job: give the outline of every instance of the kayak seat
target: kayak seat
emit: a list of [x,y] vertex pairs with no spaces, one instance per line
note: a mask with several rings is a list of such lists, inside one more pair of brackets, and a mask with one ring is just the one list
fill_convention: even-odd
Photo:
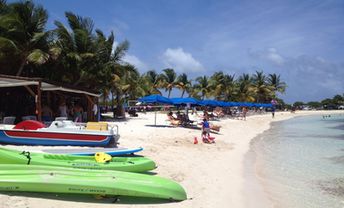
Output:
[[95,159],[97,163],[103,163],[111,161],[112,158],[111,155],[107,154],[103,152],[97,152],[95,155]]
[[36,130],[40,128],[45,128],[46,126],[42,123],[38,121],[32,120],[27,120],[23,121],[15,125],[13,129],[31,130]]
[[86,127],[87,130],[91,130],[106,131],[108,130],[108,124],[104,122],[87,122]]

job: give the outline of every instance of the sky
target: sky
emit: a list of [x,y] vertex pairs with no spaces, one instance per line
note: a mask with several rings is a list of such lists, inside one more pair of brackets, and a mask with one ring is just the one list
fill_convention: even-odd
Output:
[[[69,11],[84,17],[90,17],[94,22],[96,27],[108,34],[114,30],[117,42],[128,40],[130,44],[130,48],[124,60],[136,66],[141,73],[153,69],[159,72],[166,68],[173,68],[178,73],[187,73],[189,78],[194,78],[201,75],[210,75],[217,71],[222,71],[228,74],[233,74],[238,78],[243,72],[252,74],[256,71],[262,71],[266,74],[273,73],[280,74],[282,81],[286,82],[288,86],[285,94],[280,96],[287,102],[292,103],[298,101],[318,101],[344,92],[344,0],[242,0],[238,1],[224,0],[118,0],[114,1],[106,0],[34,0],[48,10],[49,16],[48,28],[54,28],[54,20],[66,22],[64,12]],[[180,92],[174,92],[175,96],[179,96]]]

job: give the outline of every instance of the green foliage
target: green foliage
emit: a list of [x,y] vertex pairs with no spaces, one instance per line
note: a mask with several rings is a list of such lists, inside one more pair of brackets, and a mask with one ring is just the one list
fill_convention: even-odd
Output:
[[314,109],[318,109],[322,107],[322,104],[319,102],[315,101],[311,101],[306,104],[306,105]]
[[171,92],[174,87],[177,86],[177,75],[174,70],[175,69],[171,69],[167,68],[168,69],[164,69],[162,74],[161,75],[161,87],[165,88],[166,91],[168,91],[168,97],[170,97]]
[[[40,77],[100,91],[103,95],[103,102],[106,103],[109,96],[113,97],[112,103],[117,103],[117,109],[122,109],[121,105],[129,99],[133,99],[150,94],[161,94],[160,89],[165,89],[169,98],[172,90],[176,88],[181,91],[181,98],[186,95],[200,99],[211,98],[226,101],[261,102],[269,102],[273,98],[278,100],[278,94],[285,93],[287,85],[281,80],[280,75],[274,74],[265,75],[261,70],[252,75],[243,74],[236,79],[235,76],[219,71],[209,76],[200,76],[192,81],[186,73],[177,74],[174,69],[164,69],[161,74],[152,69],[141,75],[135,67],[122,61],[129,48],[129,41],[124,41],[115,45],[115,36],[112,31],[108,36],[100,30],[95,28],[94,22],[89,17],[82,17],[71,12],[65,12],[66,25],[59,21],[54,21],[55,27],[52,31],[46,31],[46,23],[48,19],[47,11],[41,6],[35,5],[33,1],[22,1],[7,4],[5,0],[0,0],[0,73]],[[343,96],[336,96],[335,103],[343,103]],[[278,103],[283,103],[280,99]]]
[[[39,65],[46,63],[50,57],[48,44],[47,40],[50,32],[45,30],[46,23],[48,19],[48,15],[46,10],[42,6],[36,5],[31,1],[21,1],[8,4],[4,1],[0,1],[0,59],[1,66],[12,69],[12,71],[5,71],[5,73],[18,75],[22,75],[24,68],[31,63]],[[0,71],[4,71],[2,67]],[[28,75],[28,72],[24,73]]]
[[300,101],[295,101],[297,102],[294,102],[293,106],[297,107],[301,107],[306,104],[304,104],[304,103]]

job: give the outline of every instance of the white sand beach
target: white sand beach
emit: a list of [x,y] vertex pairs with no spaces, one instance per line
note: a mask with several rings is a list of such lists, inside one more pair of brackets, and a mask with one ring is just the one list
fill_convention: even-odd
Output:
[[[141,114],[136,118],[130,118],[125,121],[118,122],[121,137],[119,147],[141,147],[145,148],[140,154],[151,158],[158,164],[158,168],[154,171],[157,175],[175,180],[185,188],[189,200],[173,203],[156,204],[130,203],[121,200],[114,205],[107,200],[85,199],[86,198],[74,200],[65,196],[40,194],[41,193],[17,195],[13,193],[5,194],[0,194],[0,207],[6,208],[13,207],[45,208],[70,207],[90,208],[97,207],[192,207],[216,207],[220,208],[231,207],[269,207],[269,201],[264,197],[264,193],[259,193],[255,187],[250,188],[244,176],[244,158],[249,149],[251,140],[258,135],[269,129],[271,122],[287,119],[296,116],[312,114],[321,114],[344,113],[344,111],[297,111],[296,113],[278,112],[273,120],[270,113],[246,117],[247,120],[224,119],[213,122],[222,126],[220,133],[212,135],[216,138],[216,144],[205,144],[200,141],[200,130],[177,127],[154,127],[154,113]],[[157,125],[166,125],[166,114],[157,114]],[[199,143],[193,145],[194,137],[198,137]],[[29,147],[37,150],[42,147]]]

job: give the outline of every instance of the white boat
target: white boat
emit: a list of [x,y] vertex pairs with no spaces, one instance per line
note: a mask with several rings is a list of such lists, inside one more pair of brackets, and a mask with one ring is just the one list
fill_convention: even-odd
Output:
[[16,125],[0,125],[0,143],[4,144],[27,145],[44,145],[55,146],[59,145],[84,146],[116,146],[119,138],[118,127],[117,125],[100,122],[89,122],[85,124],[78,124],[68,120],[58,121],[54,121],[47,127],[41,122],[30,120],[20,122]]

